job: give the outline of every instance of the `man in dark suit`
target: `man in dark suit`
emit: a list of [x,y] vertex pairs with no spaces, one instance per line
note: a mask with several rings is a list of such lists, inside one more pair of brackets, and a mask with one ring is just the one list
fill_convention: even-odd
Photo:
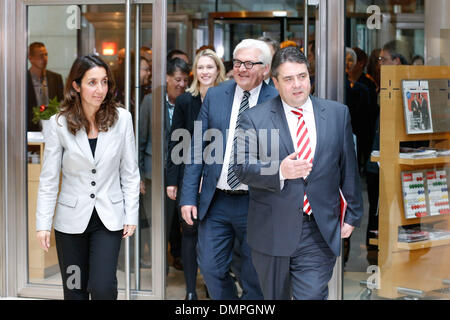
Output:
[[428,130],[430,127],[430,118],[428,108],[428,99],[427,101],[426,96],[423,92],[421,95],[421,105],[420,109],[422,124],[424,130]]
[[412,115],[412,123],[413,129],[420,129],[420,124],[421,108],[421,104],[419,100],[419,94],[417,93],[414,94],[414,99],[411,103]]
[[[288,47],[276,52],[272,62],[272,77],[280,95],[244,113],[241,119],[241,133],[237,138],[235,169],[238,179],[249,186],[250,200],[248,215],[248,242],[252,250],[252,259],[258,274],[265,299],[290,299],[291,295],[296,299],[326,299],[328,295],[328,283],[331,278],[336,259],[340,255],[341,238],[349,237],[355,226],[359,225],[363,214],[361,190],[349,112],[347,107],[339,103],[310,96],[310,83],[307,60],[297,47]],[[339,188],[348,202],[348,206],[342,229],[340,225],[340,203]]]
[[[151,223],[151,205],[152,154],[152,94],[147,94],[143,100],[140,108],[139,149],[139,165],[141,177],[141,192],[143,196],[144,210],[150,225]],[[167,82],[165,98],[164,121],[164,138],[166,142],[164,144],[164,165],[167,161],[168,151],[168,146],[170,139],[170,129],[175,106],[175,101],[185,90],[188,83],[189,67],[183,59],[175,58],[167,62],[166,78]],[[166,236],[170,243],[171,250],[171,254],[173,258],[173,265],[177,270],[182,270],[181,253],[181,239],[177,239],[173,234],[179,226],[175,201],[168,198],[167,193],[165,196]],[[167,175],[167,168],[165,168],[165,175]],[[169,270],[167,266],[166,273]]]
[[58,101],[63,101],[63,83],[62,76],[59,74],[46,69],[48,58],[48,53],[44,44],[40,42],[35,42],[31,44],[30,43],[28,56],[31,66],[27,73],[27,131],[41,131],[40,125],[32,122],[33,114],[33,107],[44,105],[48,105],[49,101],[55,97],[57,97]]
[[[205,132],[220,132],[221,136],[213,142],[224,148],[211,152],[212,143],[208,144],[204,141],[198,149],[194,141],[191,156],[191,164],[186,164],[180,199],[181,210],[184,221],[191,225],[198,219],[198,263],[210,295],[214,299],[237,299],[236,287],[229,273],[235,237],[239,241],[241,253],[241,264],[240,277],[243,288],[241,299],[259,299],[263,298],[254,267],[252,263],[246,235],[248,203],[249,199],[247,186],[239,183],[231,169],[230,163],[235,129],[239,124],[240,112],[277,96],[276,90],[262,81],[270,63],[270,48],[261,40],[245,39],[237,45],[233,54],[233,79],[208,90],[202,105],[198,119],[201,123],[201,130],[194,130],[193,142],[198,136],[203,137]],[[201,177],[203,176],[200,198],[198,198]],[[202,154],[205,149],[205,158],[200,159],[197,155]]]

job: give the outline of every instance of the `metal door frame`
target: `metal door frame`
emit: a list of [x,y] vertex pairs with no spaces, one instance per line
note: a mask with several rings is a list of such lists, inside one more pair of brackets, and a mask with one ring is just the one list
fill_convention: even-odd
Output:
[[[152,37],[153,64],[152,81],[153,85],[152,106],[153,119],[152,128],[153,145],[152,214],[152,290],[148,292],[136,291],[131,293],[132,299],[164,299],[166,282],[165,271],[166,266],[165,255],[164,197],[163,182],[163,112],[159,106],[163,105],[166,67],[166,29],[167,19],[167,5],[166,0],[7,0],[2,0],[0,6],[2,18],[0,52],[0,121],[1,125],[0,144],[0,202],[0,230],[1,234],[0,249],[0,296],[17,296],[62,299],[62,291],[60,286],[45,285],[28,283],[27,188],[26,137],[25,108],[27,45],[27,6],[105,4],[124,4],[128,6],[136,4],[153,4]],[[119,290],[119,299],[127,298],[127,290]]]
[[[318,85],[316,89],[316,93],[319,98],[329,99],[344,103],[345,63],[345,1],[325,0],[319,0],[318,9],[318,19],[316,23],[316,82]],[[341,254],[337,259],[332,278],[329,283],[329,300],[343,300],[343,269],[342,246],[341,244]]]

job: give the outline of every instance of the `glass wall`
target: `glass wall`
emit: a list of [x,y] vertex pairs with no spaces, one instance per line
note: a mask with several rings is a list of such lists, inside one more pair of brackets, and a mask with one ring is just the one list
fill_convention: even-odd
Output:
[[356,229],[349,241],[345,241],[344,254],[344,299],[443,299],[450,300],[450,211],[448,198],[450,151],[450,108],[449,26],[450,0],[432,1],[400,0],[370,1],[347,1],[346,26],[346,101],[351,113],[353,130],[357,143],[358,162],[362,181],[365,209],[361,227]]

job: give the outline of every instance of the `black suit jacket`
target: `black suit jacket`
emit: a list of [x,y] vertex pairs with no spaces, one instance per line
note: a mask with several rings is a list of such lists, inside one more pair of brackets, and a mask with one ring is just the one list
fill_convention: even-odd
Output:
[[[139,133],[139,166],[141,177],[141,179],[152,179],[152,94],[147,94],[143,99],[140,107],[139,124],[140,122]],[[164,145],[164,161],[167,161],[169,134],[170,128],[169,109],[168,102],[164,99],[165,103],[164,104],[165,108],[164,113],[164,136],[165,140]]]
[[[353,226],[359,226],[363,215],[363,206],[360,183],[353,140],[349,110],[345,105],[332,101],[311,97],[316,125],[317,141],[312,170],[307,179],[299,179],[285,180],[283,189],[281,189],[279,170],[282,160],[294,152],[294,146],[280,96],[247,110],[241,117],[240,124],[245,134],[238,135],[235,155],[239,160],[239,145],[245,146],[244,159],[236,162],[234,169],[239,180],[249,186],[249,203],[247,227],[247,241],[252,249],[264,254],[274,256],[291,256],[296,249],[300,240],[303,220],[303,196],[306,191],[311,208],[319,229],[325,241],[336,256],[340,254],[341,239],[339,190],[341,188],[348,205],[344,221]],[[271,136],[278,133],[279,141]]]
[[[172,132],[178,129],[185,129],[189,131],[191,138],[194,130],[194,122],[197,118],[202,104],[200,94],[193,97],[191,93],[187,92],[178,97],[176,100],[175,106],[169,138],[169,142],[167,164],[167,185],[181,187],[184,171],[184,165],[182,164],[177,165],[172,162],[171,152],[174,147],[180,141],[171,141]],[[180,156],[184,156],[181,153]]]
[[[37,106],[37,100],[34,89],[31,77],[30,71],[28,69],[27,74],[27,131],[41,131],[40,125],[32,122],[33,115],[32,108]],[[64,89],[63,84],[62,76],[60,74],[53,72],[49,70],[46,70],[49,100],[53,99],[56,95],[58,101],[62,101],[64,97],[63,94]]]

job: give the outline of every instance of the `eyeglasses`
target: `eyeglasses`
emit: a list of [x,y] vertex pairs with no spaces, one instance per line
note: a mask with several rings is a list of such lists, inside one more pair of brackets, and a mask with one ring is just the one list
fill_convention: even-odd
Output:
[[243,63],[246,69],[252,69],[254,65],[259,65],[257,64],[263,65],[263,62],[257,62],[245,61],[245,62],[235,59],[233,61],[233,67],[236,68],[240,68]]

